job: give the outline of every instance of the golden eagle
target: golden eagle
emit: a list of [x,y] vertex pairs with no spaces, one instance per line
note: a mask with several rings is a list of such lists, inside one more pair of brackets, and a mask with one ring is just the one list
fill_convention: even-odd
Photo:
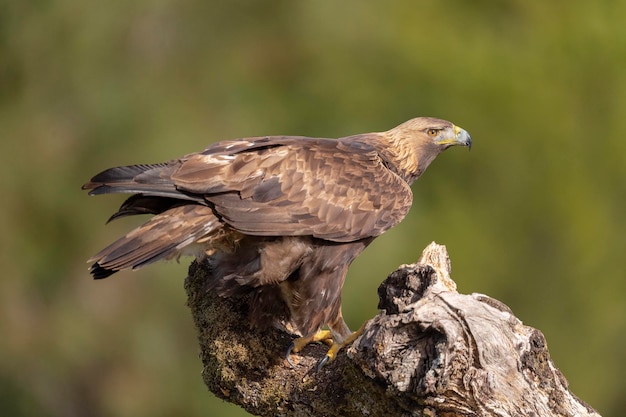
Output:
[[333,359],[338,351],[355,337],[344,321],[341,310],[341,291],[349,265],[373,240],[406,217],[412,203],[411,184],[419,177],[438,154],[453,145],[472,146],[471,137],[466,131],[447,121],[428,117],[414,118],[386,132],[361,134],[335,139],[288,136],[255,137],[219,142],[205,149],[165,163],[115,167],[99,173],[83,186],[91,194],[132,193],[111,218],[150,213],[154,216],[92,257],[90,271],[95,279],[105,278],[120,270],[135,269],[156,261],[190,255],[209,261],[213,277],[207,288],[224,297],[250,292],[250,317],[253,325],[266,326],[280,310],[303,337],[295,340],[287,353],[296,352],[312,340],[332,339],[333,344],[323,362]]

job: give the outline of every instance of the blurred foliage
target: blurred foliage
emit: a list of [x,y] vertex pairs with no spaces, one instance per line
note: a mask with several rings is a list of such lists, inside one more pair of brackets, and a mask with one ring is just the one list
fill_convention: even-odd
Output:
[[0,282],[0,409],[11,416],[244,416],[244,412],[211,396],[202,384],[195,336],[182,285],[188,263],[157,265],[100,282],[90,280],[84,260],[135,223],[125,220],[103,227],[103,222],[123,198],[88,198],[79,188],[92,174],[113,165],[168,160],[222,139],[270,134],[290,134],[333,137],[389,128],[419,114],[446,118],[469,130],[475,140],[471,154],[453,148],[440,157],[415,186],[416,204],[404,223],[376,241],[351,268],[344,292],[344,314],[353,328],[376,313],[376,287],[398,264],[413,262],[432,239],[447,245],[461,292],[483,292],[506,302],[523,321],[545,332],[553,359],[568,379],[573,392],[607,415],[617,415],[626,407],[624,375],[626,371],[626,215],[626,34],[624,1],[440,0],[376,2],[341,1],[199,1],[195,0],[0,1],[0,179],[2,186],[0,256],[3,273]]

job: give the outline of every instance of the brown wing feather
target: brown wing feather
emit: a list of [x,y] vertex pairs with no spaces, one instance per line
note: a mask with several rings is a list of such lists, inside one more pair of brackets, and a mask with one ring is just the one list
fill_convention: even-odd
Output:
[[244,233],[261,236],[282,235],[308,235],[333,241],[346,242],[379,235],[400,221],[406,214],[412,202],[412,193],[405,181],[386,167],[378,152],[362,143],[338,140],[295,137],[269,137],[256,140],[233,141],[210,148],[199,154],[189,155],[171,177],[176,188],[190,194],[204,194],[206,199],[230,226]]
[[180,255],[183,249],[209,234],[215,233],[221,228],[221,224],[209,207],[193,204],[175,207],[153,217],[148,221],[114,242],[92,257],[88,262],[94,262],[91,271],[95,278],[104,278],[117,271],[129,268],[134,269],[161,259],[169,259]]

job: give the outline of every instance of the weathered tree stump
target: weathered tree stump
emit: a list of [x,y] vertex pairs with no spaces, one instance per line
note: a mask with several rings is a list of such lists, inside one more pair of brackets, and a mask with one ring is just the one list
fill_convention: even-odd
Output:
[[382,283],[379,290],[381,312],[365,325],[363,334],[334,361],[317,372],[316,365],[325,354],[326,346],[310,345],[298,354],[299,363],[292,369],[284,359],[284,353],[293,336],[278,328],[263,332],[249,328],[247,317],[247,299],[243,298],[223,299],[205,291],[205,284],[211,273],[206,263],[193,263],[186,284],[189,304],[198,330],[204,382],[216,396],[241,406],[253,414],[263,416],[566,416],[600,416],[568,390],[567,381],[551,361],[544,337],[540,331],[523,325],[503,303],[481,294],[462,295],[456,292],[456,285],[450,277],[450,262],[445,247],[432,242],[416,264],[402,266]]

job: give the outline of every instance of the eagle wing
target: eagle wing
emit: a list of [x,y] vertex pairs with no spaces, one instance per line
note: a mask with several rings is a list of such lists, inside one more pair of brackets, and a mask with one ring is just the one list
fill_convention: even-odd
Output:
[[357,140],[352,137],[337,140],[286,136],[221,142],[199,153],[189,155],[179,161],[179,166],[171,174],[171,181],[177,190],[189,196],[202,196],[225,223],[245,234],[261,236],[299,236],[308,235],[336,242],[346,242],[379,235],[403,219],[412,204],[412,193],[408,184],[388,168],[378,152],[362,137]]

